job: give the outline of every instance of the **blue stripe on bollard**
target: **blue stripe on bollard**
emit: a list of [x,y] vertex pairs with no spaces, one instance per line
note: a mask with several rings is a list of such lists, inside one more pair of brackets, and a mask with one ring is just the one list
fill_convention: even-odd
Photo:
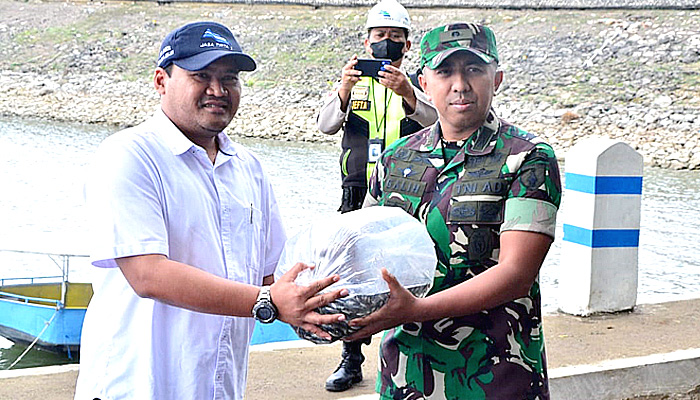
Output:
[[579,244],[593,248],[618,247],[639,247],[639,229],[609,229],[591,230],[575,226],[564,224],[563,227],[564,236],[562,240]]
[[640,195],[642,192],[642,176],[600,176],[596,177],[571,173],[565,173],[565,181],[566,189],[581,192],[595,194],[625,194]]

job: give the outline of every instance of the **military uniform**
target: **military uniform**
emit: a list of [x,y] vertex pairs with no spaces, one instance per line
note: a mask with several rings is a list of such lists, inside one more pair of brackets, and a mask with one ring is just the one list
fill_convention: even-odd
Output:
[[[509,230],[522,230],[554,236],[556,212],[560,203],[561,187],[557,161],[551,147],[534,136],[497,117],[492,109],[481,128],[463,142],[449,143],[443,142],[439,123],[394,143],[381,157],[370,180],[366,205],[376,204],[401,207],[425,224],[435,243],[438,259],[433,287],[429,295],[457,285],[489,269],[498,263],[500,233]],[[385,332],[380,349],[381,369],[376,388],[383,399],[549,399],[542,327],[540,289],[537,279],[526,296],[476,314],[403,325]]]

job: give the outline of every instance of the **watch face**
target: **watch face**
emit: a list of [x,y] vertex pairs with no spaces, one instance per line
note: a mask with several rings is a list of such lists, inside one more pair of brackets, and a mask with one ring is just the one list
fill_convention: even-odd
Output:
[[262,321],[267,321],[274,317],[272,310],[270,308],[266,307],[260,307],[257,311],[257,315],[258,319]]
[[276,307],[272,304],[270,296],[270,290],[268,286],[262,287],[255,305],[253,308],[253,315],[255,319],[262,323],[270,323],[274,321],[277,317],[277,311]]

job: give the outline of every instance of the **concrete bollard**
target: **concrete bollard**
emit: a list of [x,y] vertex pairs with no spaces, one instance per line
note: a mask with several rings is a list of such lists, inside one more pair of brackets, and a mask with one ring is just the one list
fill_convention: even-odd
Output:
[[563,216],[563,229],[564,233],[561,251],[559,290],[559,309],[566,313],[583,316],[599,312],[614,312],[632,309],[636,305],[638,280],[638,255],[643,165],[643,157],[628,145],[616,140],[604,138],[592,138],[580,142],[571,148],[565,158],[565,186]]

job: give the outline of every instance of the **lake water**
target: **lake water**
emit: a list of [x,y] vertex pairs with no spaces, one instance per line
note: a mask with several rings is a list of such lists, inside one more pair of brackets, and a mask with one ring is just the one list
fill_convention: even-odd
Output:
[[[0,118],[0,249],[23,249],[39,251],[85,254],[86,221],[83,209],[82,182],[91,153],[103,138],[117,130],[112,127],[76,125],[44,121]],[[639,285],[638,304],[700,297],[700,200],[700,171],[675,171],[645,168],[639,256]],[[341,194],[338,161],[339,149],[331,145],[289,142],[237,140],[258,154],[272,181],[288,231],[292,235],[310,222],[320,220],[336,212]],[[61,273],[49,258],[0,251],[0,278],[40,275],[55,275]],[[556,239],[541,272],[544,311],[555,311],[557,307],[558,274],[567,267],[558,263],[562,231],[559,225]],[[0,338],[0,369],[5,368],[21,353],[22,348]],[[91,268],[85,258],[71,261],[71,281],[89,280]],[[62,363],[70,360],[33,354],[34,349],[17,367]],[[563,198],[562,211],[567,207]]]

